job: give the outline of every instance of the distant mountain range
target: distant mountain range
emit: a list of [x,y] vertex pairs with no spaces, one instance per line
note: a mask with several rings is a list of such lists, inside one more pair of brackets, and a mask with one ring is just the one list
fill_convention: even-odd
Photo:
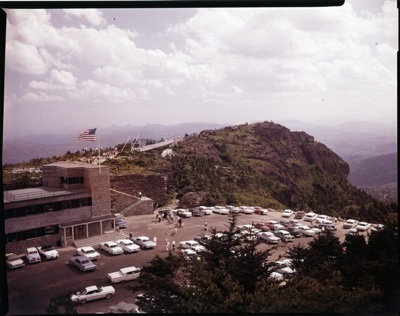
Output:
[[[158,141],[164,138],[182,137],[186,134],[198,133],[204,130],[217,129],[230,125],[206,123],[184,123],[175,125],[169,125],[151,124],[143,126],[118,126],[114,125],[97,131],[97,142],[83,142],[76,139],[80,131],[74,131],[64,134],[45,134],[5,139],[3,141],[3,164],[24,162],[34,158],[41,158],[61,155],[69,151],[73,152],[88,147],[94,147],[98,146],[105,147],[113,147],[118,144],[127,142],[130,136],[134,139],[138,136],[143,141],[148,139]],[[375,156],[397,152],[397,131],[396,127],[370,122],[349,122],[334,126],[325,126],[309,124],[299,121],[277,121],[282,125],[293,131],[303,131],[311,135],[318,141],[327,146],[350,164]]]
[[[293,120],[275,122],[288,128],[292,131],[303,131],[312,136],[319,142],[324,144],[338,155],[350,165],[350,173],[349,178],[354,185],[362,187],[391,183],[386,181],[393,181],[394,176],[397,180],[397,165],[393,159],[397,160],[397,127],[369,122],[348,122],[334,126],[315,125]],[[74,152],[87,147],[95,147],[100,146],[105,148],[127,143],[127,145],[137,137],[144,143],[148,140],[158,141],[162,139],[168,139],[181,137],[206,130],[219,129],[230,125],[207,123],[181,123],[183,124],[171,125],[151,124],[143,126],[134,126],[130,125],[122,126],[113,125],[109,127],[97,130],[97,142],[87,142],[79,141],[77,137],[80,131],[74,131],[64,134],[45,134],[5,139],[3,141],[3,165],[9,163],[19,163],[33,159],[64,155],[67,151]],[[370,182],[379,178],[385,183]],[[373,160],[362,161],[375,157]]]

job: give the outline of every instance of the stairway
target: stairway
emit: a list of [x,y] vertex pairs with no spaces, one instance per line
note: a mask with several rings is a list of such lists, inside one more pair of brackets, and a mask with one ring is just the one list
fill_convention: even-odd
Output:
[[102,235],[95,236],[84,239],[79,239],[74,241],[74,245],[77,249],[78,248],[86,246],[90,246],[94,248],[99,248],[99,244],[102,242],[111,241],[115,241],[119,239],[124,239],[129,238],[129,236],[120,231],[119,232],[115,231],[109,231],[111,232],[106,232]]

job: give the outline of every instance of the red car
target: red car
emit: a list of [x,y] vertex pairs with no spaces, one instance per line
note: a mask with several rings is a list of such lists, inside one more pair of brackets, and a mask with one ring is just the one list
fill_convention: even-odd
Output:
[[268,231],[271,229],[264,223],[255,223],[253,226],[263,231]]

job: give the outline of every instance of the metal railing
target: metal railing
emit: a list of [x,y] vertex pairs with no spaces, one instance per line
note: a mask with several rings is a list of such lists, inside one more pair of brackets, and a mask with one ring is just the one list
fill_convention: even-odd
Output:
[[20,193],[12,193],[8,191],[4,191],[4,197],[6,200],[13,201],[17,201],[24,200],[41,198],[54,196],[61,195],[75,194],[78,193],[90,192],[90,190],[82,189],[78,189],[76,190],[65,190],[43,191],[30,192]]

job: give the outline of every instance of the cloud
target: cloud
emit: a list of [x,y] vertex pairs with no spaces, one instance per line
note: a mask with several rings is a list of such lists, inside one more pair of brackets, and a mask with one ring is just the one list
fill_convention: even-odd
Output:
[[8,67],[18,72],[29,74],[43,74],[47,72],[47,64],[45,60],[36,46],[28,44],[16,40],[12,40],[14,41],[7,42],[6,50],[7,60],[7,67]]
[[58,95],[51,95],[41,91],[37,92],[28,92],[27,94],[21,95],[23,96],[19,98],[19,101],[26,102],[31,102],[29,101],[38,102],[42,102],[46,103],[51,102],[59,102],[64,101],[64,98],[63,98]]
[[106,21],[103,17],[103,13],[100,11],[96,9],[64,9],[63,11],[69,19],[73,17],[82,19],[86,21],[95,26],[105,25]]

